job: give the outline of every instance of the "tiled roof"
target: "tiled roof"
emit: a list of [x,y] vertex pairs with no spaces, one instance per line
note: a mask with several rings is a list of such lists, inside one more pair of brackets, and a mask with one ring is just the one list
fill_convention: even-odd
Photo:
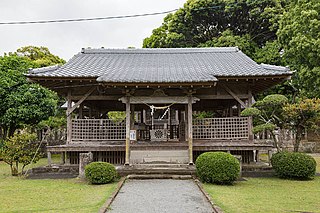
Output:
[[30,71],[28,75],[30,77],[82,77],[94,77],[100,82],[110,82],[135,83],[152,82],[156,83],[177,82],[204,82],[217,81],[218,77],[265,76],[291,75],[289,68],[262,64],[259,65],[235,47],[218,47],[216,48],[179,48],[155,49],[84,49],[64,65],[60,67],[35,69]]

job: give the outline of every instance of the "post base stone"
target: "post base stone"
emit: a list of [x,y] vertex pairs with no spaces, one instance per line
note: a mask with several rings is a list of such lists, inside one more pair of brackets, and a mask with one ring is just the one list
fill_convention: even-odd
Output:
[[85,166],[92,162],[93,160],[93,155],[90,151],[89,153],[80,153],[79,156],[79,178],[84,179],[85,177]]

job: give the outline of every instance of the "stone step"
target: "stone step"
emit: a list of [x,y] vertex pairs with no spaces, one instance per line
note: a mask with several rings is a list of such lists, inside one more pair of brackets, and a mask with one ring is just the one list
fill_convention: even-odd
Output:
[[66,172],[48,172],[46,173],[32,173],[27,176],[27,179],[59,179],[74,178],[78,176],[78,174]]
[[170,163],[158,162],[154,162],[152,163],[148,163],[136,164],[132,165],[132,167],[139,168],[148,168],[153,167],[160,168],[158,167],[173,168],[192,168],[195,166],[193,165],[184,164]]
[[133,174],[126,177],[129,179],[175,179],[182,180],[191,179],[193,178],[192,175],[177,175],[161,174],[155,174],[141,175]]
[[195,167],[152,167],[148,166],[144,167],[137,167],[133,166],[127,167],[129,166],[125,166],[121,167],[118,167],[118,171],[121,176],[132,174],[149,174],[157,174],[162,175],[166,174],[175,175],[194,175],[195,173]]

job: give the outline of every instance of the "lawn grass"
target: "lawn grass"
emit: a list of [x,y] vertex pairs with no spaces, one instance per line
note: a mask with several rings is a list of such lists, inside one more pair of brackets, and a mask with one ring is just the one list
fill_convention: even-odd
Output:
[[316,159],[317,165],[317,166],[316,170],[319,174],[320,172],[320,156],[314,157],[315,161]]
[[[116,183],[103,185],[89,185],[85,182],[81,181],[78,179],[66,179],[52,180],[48,179],[38,180],[32,180],[19,177],[12,177],[10,174],[10,167],[3,162],[0,162],[0,212],[24,212],[29,211],[40,212],[97,212],[106,200],[116,188]],[[38,163],[32,166],[46,165],[46,159],[41,159]],[[58,158],[54,157],[53,160],[58,162]]]
[[[314,178],[314,180],[308,181],[303,181],[287,180],[276,178],[247,178],[247,181],[241,181],[237,182],[232,186],[223,186],[208,184],[204,184],[204,188],[209,194],[212,197],[213,201],[227,213],[232,213],[234,212],[239,213],[243,212],[248,213],[265,212],[263,213],[274,212],[320,212],[320,176]],[[320,172],[320,157],[315,157],[317,164],[317,172]]]

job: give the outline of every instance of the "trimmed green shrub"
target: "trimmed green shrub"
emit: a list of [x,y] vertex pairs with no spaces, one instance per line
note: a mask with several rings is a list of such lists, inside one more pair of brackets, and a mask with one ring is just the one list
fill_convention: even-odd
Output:
[[221,184],[230,184],[234,182],[239,176],[240,172],[240,163],[235,157],[228,153],[222,152],[207,152],[202,154],[197,158],[196,163],[196,171],[197,175],[202,182]]
[[112,164],[104,162],[92,162],[85,167],[85,176],[91,184],[104,184],[112,182],[116,179],[117,175],[117,172],[115,168]]
[[287,152],[279,152],[275,154],[274,154],[271,159],[271,163],[277,175],[278,176],[282,178],[297,179],[305,180],[307,179],[311,179],[315,176],[316,168],[316,162],[314,158],[304,153],[300,153],[294,152],[293,153]]

